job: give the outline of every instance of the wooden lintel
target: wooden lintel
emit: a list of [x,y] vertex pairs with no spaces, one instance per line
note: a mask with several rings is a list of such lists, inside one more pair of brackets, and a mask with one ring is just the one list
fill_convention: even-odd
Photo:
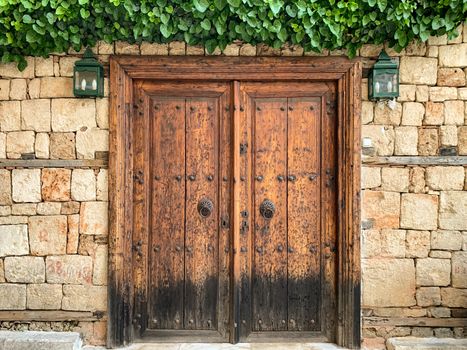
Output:
[[104,159],[90,159],[64,160],[56,160],[34,159],[25,160],[21,159],[0,159],[0,168],[108,168],[108,160]]
[[467,156],[389,156],[385,157],[362,157],[362,163],[365,165],[396,165],[419,166],[442,165],[455,166],[453,165],[462,166],[467,166]]
[[73,311],[51,310],[12,310],[10,311],[0,311],[0,321],[29,322],[52,322],[75,321],[97,321],[106,319],[106,315],[102,312],[87,312]]
[[404,317],[406,318],[370,317],[363,317],[363,327],[382,326],[405,326],[428,327],[467,327],[467,318],[430,318],[426,317],[416,318]]

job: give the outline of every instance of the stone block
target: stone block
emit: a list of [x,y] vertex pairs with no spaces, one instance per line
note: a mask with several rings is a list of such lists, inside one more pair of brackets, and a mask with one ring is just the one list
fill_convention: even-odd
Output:
[[432,307],[430,308],[429,309],[429,315],[430,317],[441,318],[451,317],[451,312],[449,308],[441,307]]
[[78,159],[94,159],[96,151],[109,151],[109,134],[108,130],[99,129],[97,128],[92,128],[82,131],[78,131],[76,137],[76,147],[77,155]]
[[0,225],[12,225],[27,224],[28,222],[28,217],[26,216],[3,216],[5,217],[0,217]]
[[17,159],[21,157],[22,154],[30,153],[34,153],[35,135],[33,131],[20,131],[16,132],[11,132],[7,133],[6,144],[6,149],[8,158],[13,158]]
[[467,288],[467,252],[464,251],[452,252],[452,287],[459,288]]
[[367,191],[369,190],[363,192],[362,207],[362,220],[372,220],[374,228],[399,228],[400,206],[400,193],[377,191]]
[[423,258],[428,257],[430,250],[430,231],[420,231],[408,230],[406,234],[406,258]]
[[140,54],[139,45],[137,44],[131,44],[127,42],[122,41],[118,41],[116,42],[115,43],[115,53],[121,55],[138,55]]
[[457,127],[454,125],[447,125],[445,126],[441,126],[440,129],[440,135],[441,145],[444,146],[457,146],[458,142],[457,133]]
[[101,235],[107,235],[108,231],[108,202],[84,202],[81,204],[80,217],[80,234]]
[[409,182],[409,168],[397,168],[394,167],[390,168],[382,168],[382,178],[381,189],[385,191],[404,192],[408,192]]
[[24,310],[26,307],[26,284],[0,284],[0,310]]
[[411,126],[421,126],[424,116],[425,112],[425,108],[423,104],[418,102],[406,102],[403,104],[402,119],[402,125]]
[[366,101],[362,101],[362,113],[361,111],[362,124],[368,124],[372,122],[374,117],[374,105],[372,102]]
[[9,99],[10,89],[10,80],[8,79],[0,79],[0,100],[7,100]]
[[25,79],[12,79],[10,83],[10,99],[13,100],[25,100],[27,97],[27,83]]
[[365,258],[378,257],[381,251],[381,235],[379,230],[362,230],[362,257]]
[[[143,42],[140,46],[141,55],[168,55],[168,44],[166,43],[154,43]],[[203,52],[204,54],[204,49]]]
[[[18,350],[76,350],[81,349],[82,342],[79,333],[69,332],[63,332],[63,326],[61,327],[53,323],[52,328],[56,327],[62,331],[58,332],[32,331],[3,331],[0,335],[0,344],[5,344],[5,349]],[[44,325],[37,324],[38,329],[44,328]],[[34,322],[31,326],[30,328],[34,328]]]
[[4,133],[0,133],[0,158],[6,158],[6,134]]
[[395,259],[390,258],[386,259],[363,259],[362,264],[362,307],[373,307],[412,306],[416,304],[415,299],[415,272],[414,261],[411,259]]
[[28,234],[28,230],[27,225],[0,225],[0,257],[9,256],[27,255],[29,252]]
[[434,58],[416,57],[409,57],[401,57],[400,62],[400,83],[405,84],[433,85],[435,85],[437,81],[437,72],[438,60]]
[[84,127],[87,129],[97,127],[95,116],[96,112],[95,104],[95,100],[91,99],[52,99],[52,130],[55,132],[70,132],[77,131]]
[[410,126],[395,127],[395,142],[394,155],[418,155],[418,128]]
[[411,56],[425,56],[426,52],[426,44],[425,42],[417,41],[413,41],[409,43],[405,49],[406,55]]
[[444,105],[443,103],[439,103],[428,101],[425,105],[425,114],[424,125],[442,125],[444,122]]
[[37,204],[37,214],[40,215],[59,215],[61,210],[61,203],[57,202],[42,202]]
[[453,230],[467,230],[467,192],[463,191],[442,191],[440,197],[440,204],[439,221],[439,225],[441,229]]
[[7,205],[0,205],[0,216],[7,216],[11,215],[11,206]]
[[4,270],[4,266],[3,261],[4,260],[0,259],[0,283],[4,283],[5,281]]
[[41,202],[41,169],[13,169],[12,172],[12,195],[13,201],[17,203],[22,202]]
[[42,57],[35,57],[35,76],[38,77],[53,76],[54,74],[54,61],[53,57],[44,58]]
[[52,133],[50,136],[50,155],[51,159],[76,159],[75,144],[75,134],[72,132],[68,133]]
[[432,57],[437,58],[439,54],[439,47],[437,46],[429,46],[427,49],[427,57]]
[[114,54],[114,44],[112,43],[108,43],[104,41],[98,41],[97,46],[98,54],[103,55],[109,55]]
[[46,273],[47,283],[74,284],[91,284],[92,282],[93,264],[91,256],[73,255],[62,255],[60,256],[48,256],[46,259]]
[[40,79],[40,98],[61,98],[74,97],[73,92],[73,79],[66,77],[45,77]]
[[456,100],[457,98],[457,88],[453,87],[430,87],[429,90],[430,97],[430,101],[437,102],[442,102],[448,100]]
[[396,102],[396,107],[393,109],[389,108],[386,103],[377,103],[374,108],[374,121],[376,124],[391,125],[400,125],[402,113],[402,104]]
[[377,167],[362,167],[361,172],[362,170],[361,176],[362,188],[364,189],[371,188],[375,188],[381,186],[381,168]]
[[438,166],[434,167],[430,167],[426,168],[426,182],[429,187],[433,190],[462,190],[464,186],[464,180],[465,176],[464,167],[460,166]]
[[71,196],[72,200],[79,201],[96,201],[96,177],[93,169],[75,169],[72,174],[71,185]]
[[[239,51],[240,47],[238,44],[234,43],[227,45],[222,52],[224,56],[239,56]],[[284,56],[287,55],[293,56],[294,54],[293,53],[297,50],[288,49],[288,47],[284,48],[286,49],[282,49],[284,53]]]
[[450,307],[465,308],[467,308],[467,289],[449,288],[442,288],[441,293],[442,305]]
[[439,65],[442,67],[467,67],[467,42],[462,44],[442,46],[439,47]]
[[429,90],[428,86],[424,85],[417,85],[416,88],[416,101],[419,102],[427,102],[429,99]]
[[108,245],[99,245],[95,251],[93,258],[93,279],[92,281],[94,285],[107,285],[108,273],[107,269],[108,263]]
[[54,254],[66,254],[67,224],[67,217],[58,215],[56,216],[35,216],[29,218],[29,235],[31,251],[31,254],[42,256]]
[[31,284],[27,286],[27,308],[34,310],[57,310],[61,308],[62,296],[63,296],[61,284],[48,284]]
[[416,293],[417,305],[423,307],[439,305],[441,304],[441,300],[440,289],[439,287],[420,287],[422,288],[418,288]]
[[446,101],[444,103],[445,119],[444,124],[449,125],[463,125],[464,123],[464,102],[462,101]]
[[109,127],[109,99],[107,98],[99,98],[101,99],[96,99],[96,118],[98,127],[102,129],[108,129]]
[[173,41],[169,43],[169,55],[185,55],[186,47],[186,46],[185,42],[179,41]]
[[13,204],[12,207],[12,215],[23,215],[27,216],[36,215],[36,208],[37,204],[35,203],[23,203],[19,204]]
[[429,257],[434,258],[447,259],[451,259],[452,255],[451,252],[447,251],[439,250],[431,250],[429,254]]
[[108,201],[108,173],[107,169],[101,169],[98,174],[97,177],[97,187],[96,194],[97,200],[102,201]]
[[[439,350],[443,349],[450,350],[464,350],[467,344],[467,341],[460,339],[449,339],[427,338],[424,337],[432,337],[433,335],[431,329],[426,327],[417,327],[415,328],[424,330],[420,336],[424,338],[411,337],[401,338],[392,338],[388,339],[387,344],[387,350]],[[414,335],[413,331],[411,335]]]
[[21,106],[20,101],[0,101],[0,130],[5,132],[6,131],[17,131],[21,130]]
[[33,57],[25,57],[27,64],[26,68],[22,71],[18,70],[16,62],[6,63],[0,63],[0,76],[4,78],[34,78],[35,65]]
[[42,170],[42,196],[45,201],[66,201],[70,199],[71,177],[71,170],[67,169],[59,168],[49,168]]
[[463,100],[467,100],[467,88],[458,88],[458,99]]
[[399,87],[399,96],[396,101],[415,101],[416,89],[416,85],[412,85],[402,84]]
[[47,132],[51,130],[50,126],[51,120],[50,103],[50,99],[35,99],[33,100],[25,100],[21,102],[21,126],[22,130],[32,130],[38,132]]
[[76,214],[79,213],[80,205],[80,204],[81,203],[72,201],[70,202],[66,202],[62,203],[61,215],[62,214],[68,215],[72,214]]
[[421,156],[438,155],[439,139],[438,130],[434,128],[422,128],[418,130],[418,154]]
[[25,283],[41,283],[45,281],[45,268],[44,259],[40,257],[23,256],[21,257],[7,257],[4,259],[5,277],[8,282]]
[[462,69],[458,68],[439,68],[438,71],[438,79],[437,86],[441,86],[462,87],[466,85],[466,79],[465,74]]
[[256,56],[256,47],[250,44],[244,44],[240,47],[239,54],[241,56]]
[[450,259],[423,258],[424,259],[417,259],[416,266],[416,280],[418,286],[448,286],[451,281],[451,266]]
[[49,137],[47,133],[37,133],[36,136],[35,143],[34,148],[35,146],[35,154],[36,158],[41,159],[48,159],[50,154],[49,150],[50,144]]
[[65,310],[88,311],[105,311],[107,308],[107,287],[105,286],[63,285],[63,292],[64,295],[62,303],[62,309]]
[[9,170],[4,169],[0,169],[0,205],[12,205],[11,188],[11,174]]
[[68,215],[67,219],[68,225],[67,247],[66,250],[67,254],[76,254],[78,249],[79,239],[79,217],[78,213],[73,215]]
[[389,156],[394,154],[394,148],[395,136],[393,127],[388,127],[381,125],[362,125],[362,137],[366,137],[371,139],[375,148],[376,155],[381,156]]
[[380,257],[385,257],[404,258],[406,254],[406,248],[405,244],[406,238],[406,230],[383,229],[380,236],[381,238],[381,242]]
[[59,58],[59,67],[60,76],[65,77],[73,77],[74,66],[76,61],[80,59],[81,58],[69,56],[64,56]]
[[438,204],[438,196],[425,194],[402,194],[401,203],[401,214],[400,227],[404,228],[420,230],[433,230],[437,228]]
[[462,126],[458,128],[458,151],[459,155],[467,155],[467,126]]
[[37,78],[29,81],[28,88],[29,98],[34,99],[39,99],[40,97],[40,80],[41,79]]

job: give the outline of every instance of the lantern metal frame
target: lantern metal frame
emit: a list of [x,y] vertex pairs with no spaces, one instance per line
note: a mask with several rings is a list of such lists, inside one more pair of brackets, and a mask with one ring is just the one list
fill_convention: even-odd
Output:
[[[378,57],[377,61],[369,73],[368,79],[369,98],[370,100],[393,99],[399,97],[399,66],[397,62],[388,56],[386,52],[382,50]],[[386,80],[382,79],[381,76],[385,76]],[[381,83],[386,83],[386,86],[382,86]],[[390,76],[390,80],[386,79]]]
[[[83,59],[76,61],[74,66],[73,83],[73,92],[76,97],[104,97],[104,70],[102,64],[97,61],[90,48],[86,48]],[[79,78],[80,73],[87,73],[95,78],[90,83],[85,80],[83,85],[82,82],[84,81]],[[95,89],[94,86],[94,80],[95,82]]]

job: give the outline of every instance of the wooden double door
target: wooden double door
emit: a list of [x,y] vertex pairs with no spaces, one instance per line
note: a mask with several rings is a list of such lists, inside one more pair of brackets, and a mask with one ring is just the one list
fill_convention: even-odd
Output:
[[233,80],[223,81],[159,81],[140,79],[134,81],[132,94],[135,102],[131,122],[133,149],[133,259],[135,298],[133,322],[141,339],[199,341],[271,341],[291,338],[334,342],[336,337],[337,303],[337,213],[336,84],[332,82],[241,82]]

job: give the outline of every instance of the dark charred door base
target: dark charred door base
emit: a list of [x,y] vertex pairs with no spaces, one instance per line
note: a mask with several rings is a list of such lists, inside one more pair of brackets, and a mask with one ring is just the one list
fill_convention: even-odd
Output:
[[360,338],[359,271],[359,93],[360,65],[345,59],[273,58],[156,58],[112,57],[111,62],[111,147],[110,174],[111,204],[109,307],[109,346],[123,345],[135,341],[152,342],[330,342],[349,347],[358,347]]

